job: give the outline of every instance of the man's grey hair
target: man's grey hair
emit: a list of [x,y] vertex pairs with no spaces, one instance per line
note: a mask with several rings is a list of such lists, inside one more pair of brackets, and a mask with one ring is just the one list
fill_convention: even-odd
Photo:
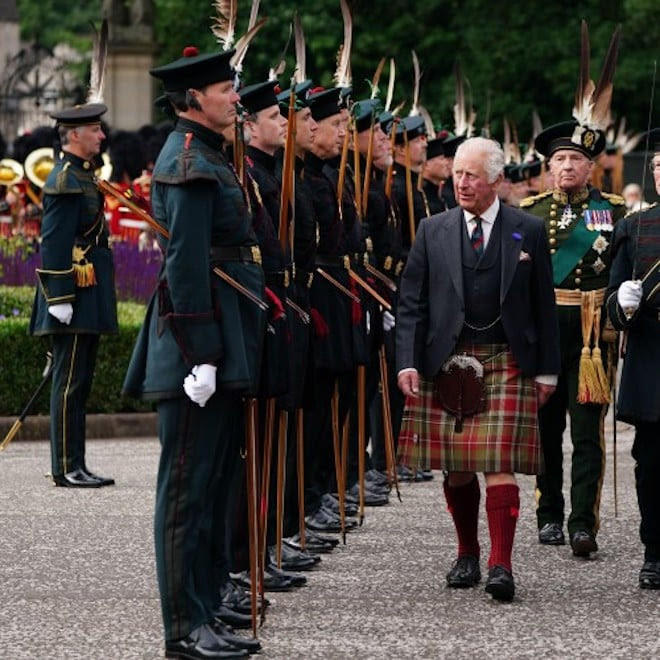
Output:
[[58,135],[61,146],[65,146],[69,144],[70,140],[69,136],[71,132],[76,127],[65,126],[59,125],[57,128]]
[[484,167],[489,183],[494,182],[497,177],[503,173],[505,162],[504,153],[499,143],[493,139],[481,137],[473,137],[467,139],[458,146],[455,156],[457,159],[460,154],[466,151],[478,150],[482,152],[484,156]]

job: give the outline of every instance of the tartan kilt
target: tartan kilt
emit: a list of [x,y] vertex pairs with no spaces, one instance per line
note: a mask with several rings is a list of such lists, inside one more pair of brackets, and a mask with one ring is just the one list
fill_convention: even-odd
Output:
[[455,418],[443,409],[434,396],[433,382],[420,376],[420,392],[418,398],[407,397],[398,444],[398,463],[418,469],[440,469],[451,472],[502,472],[538,474],[542,467],[542,452],[538,430],[536,389],[533,378],[523,376],[510,350],[503,344],[472,345],[466,352],[484,363],[484,381],[488,406],[484,412],[464,419],[462,433],[455,432]]

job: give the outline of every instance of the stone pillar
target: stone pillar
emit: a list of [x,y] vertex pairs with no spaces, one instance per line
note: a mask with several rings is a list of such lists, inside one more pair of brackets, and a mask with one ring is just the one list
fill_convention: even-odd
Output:
[[154,39],[153,34],[153,3],[149,0],[133,0],[130,7],[122,0],[104,0],[103,11],[104,18],[108,18],[109,32],[109,41],[105,80],[104,100],[108,107],[108,112],[104,118],[112,129],[134,130],[152,122],[153,108],[152,80],[149,71],[153,64]]

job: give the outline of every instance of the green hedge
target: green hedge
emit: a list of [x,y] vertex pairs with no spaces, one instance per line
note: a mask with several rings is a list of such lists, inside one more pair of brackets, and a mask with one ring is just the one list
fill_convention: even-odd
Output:
[[[35,289],[31,287],[0,287],[0,416],[18,416],[41,380],[49,344],[48,338],[36,338],[28,335],[29,320]],[[152,405],[121,397],[120,391],[133,346],[145,314],[145,306],[137,303],[120,302],[118,306],[119,333],[115,335],[105,335],[101,337],[93,386],[86,410],[90,413],[108,413],[152,410]],[[47,414],[50,387],[46,387],[29,414]]]

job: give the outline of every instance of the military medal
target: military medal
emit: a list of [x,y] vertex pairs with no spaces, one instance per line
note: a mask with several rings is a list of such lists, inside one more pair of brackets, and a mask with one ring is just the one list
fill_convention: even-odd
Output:
[[583,212],[583,217],[585,222],[586,228],[590,231],[594,231],[594,212],[586,208]]
[[561,219],[558,221],[557,225],[559,229],[567,229],[570,225],[577,217],[569,204],[564,208]]
[[598,253],[599,255],[603,253],[607,248],[609,246],[609,242],[600,234],[596,239],[592,245],[592,249]]

